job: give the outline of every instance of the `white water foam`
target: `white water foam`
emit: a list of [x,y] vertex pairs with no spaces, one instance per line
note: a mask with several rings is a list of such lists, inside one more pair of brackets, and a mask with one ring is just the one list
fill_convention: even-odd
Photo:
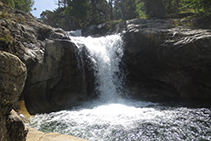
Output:
[[66,31],[67,36],[72,37],[70,36],[75,36],[76,37],[81,36],[82,32],[81,34],[81,30],[76,30],[74,31]]
[[91,141],[136,141],[141,140],[145,141],[182,140],[211,140],[211,132],[210,128],[211,124],[210,115],[211,111],[207,108],[194,108],[172,107],[165,107],[155,104],[147,102],[129,101],[125,101],[121,103],[110,103],[104,104],[97,101],[93,101],[83,105],[72,110],[65,110],[48,114],[43,114],[34,116],[30,120],[30,127],[36,128],[45,132],[58,132],[62,134],[67,134],[82,138],[87,139]]

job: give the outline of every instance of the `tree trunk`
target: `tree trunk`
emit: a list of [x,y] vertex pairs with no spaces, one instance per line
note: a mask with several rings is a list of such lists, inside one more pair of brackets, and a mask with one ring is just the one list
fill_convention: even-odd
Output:
[[109,0],[110,10],[110,19],[113,20],[113,0]]

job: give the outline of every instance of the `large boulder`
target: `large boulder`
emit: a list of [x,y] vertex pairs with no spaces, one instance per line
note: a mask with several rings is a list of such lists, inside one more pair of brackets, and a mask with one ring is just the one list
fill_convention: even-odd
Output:
[[13,103],[17,102],[22,92],[24,87],[27,74],[27,72],[25,64],[16,56],[6,52],[0,51],[0,94],[1,98],[0,101],[1,105],[0,110],[0,115],[6,115],[11,111]]
[[13,106],[18,100],[23,90],[27,74],[27,72],[25,64],[16,56],[6,52],[0,51],[0,103],[0,140],[5,141],[10,141],[17,140],[24,141],[26,137],[27,132],[22,121],[21,120],[14,111],[11,111],[13,107]]
[[194,99],[211,100],[211,46],[211,34],[210,30],[193,29],[181,28],[179,27],[173,28],[170,21],[164,20],[147,20],[135,19],[133,20],[127,21],[127,31],[124,35],[125,47],[125,54],[123,58],[127,68],[128,74],[128,79],[127,84],[134,97],[141,99],[154,101],[167,100]]
[[[61,109],[65,109],[70,107],[80,102],[88,99],[94,96],[94,73],[89,63],[90,62],[85,50],[81,51],[81,54],[78,54],[78,48],[72,43],[68,40],[46,40],[45,42],[43,58],[41,62],[35,62],[30,68],[28,72],[28,76],[24,92],[24,99],[29,113],[33,114],[40,113],[49,112]],[[86,62],[86,63],[79,65],[79,61],[82,61],[81,56]]]

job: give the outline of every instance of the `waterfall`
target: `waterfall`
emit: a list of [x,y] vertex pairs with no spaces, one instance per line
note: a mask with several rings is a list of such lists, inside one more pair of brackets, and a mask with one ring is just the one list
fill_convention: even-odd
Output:
[[[43,114],[32,116],[29,120],[28,126],[46,132],[58,132],[58,133],[71,135],[93,141],[126,141],[177,140],[211,140],[211,122],[210,118],[211,112],[211,108],[189,108],[185,103],[184,105],[172,103],[169,104],[165,103],[163,104],[132,100],[133,99],[121,99],[120,96],[125,90],[123,87],[124,76],[120,69],[120,63],[123,56],[122,40],[120,35],[111,35],[109,36],[96,38],[88,37],[77,37],[69,36],[72,41],[78,48],[79,56],[82,50],[86,49],[88,53],[88,56],[92,62],[96,78],[96,89],[99,94],[99,99],[82,103],[81,105],[73,107],[71,110],[64,110],[47,114]],[[86,60],[81,60],[79,65],[83,66]],[[77,59],[85,59],[81,56]]]
[[88,58],[89,57],[94,65],[95,75],[97,81],[96,84],[96,89],[98,93],[100,100],[108,102],[113,102],[118,100],[123,93],[122,90],[122,80],[124,76],[123,75],[120,70],[119,65],[123,55],[123,43],[122,39],[120,35],[112,35],[108,36],[95,38],[89,37],[76,37],[70,36],[71,41],[78,47],[79,51],[84,47],[86,48],[89,54]]

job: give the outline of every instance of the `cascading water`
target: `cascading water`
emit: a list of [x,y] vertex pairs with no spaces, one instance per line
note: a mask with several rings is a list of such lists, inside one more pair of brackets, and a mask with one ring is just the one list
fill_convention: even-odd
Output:
[[120,74],[119,64],[123,55],[122,42],[120,35],[112,35],[110,36],[102,37],[98,38],[86,37],[88,38],[82,37],[70,37],[72,41],[76,44],[79,49],[85,46],[88,50],[89,54],[89,57],[92,61],[94,65],[95,71],[95,75],[97,80],[96,84],[97,86],[96,88],[99,93],[100,100],[107,102],[110,102],[117,101],[121,93],[122,96],[122,80],[123,76],[121,72]]
[[99,94],[99,100],[87,102],[80,106],[75,107],[71,110],[65,110],[48,114],[40,114],[30,118],[29,126],[45,132],[58,132],[63,134],[67,134],[79,137],[93,141],[137,141],[178,140],[211,140],[211,110],[208,108],[189,108],[181,106],[164,106],[160,104],[133,100],[126,100],[120,97],[124,92],[122,84],[125,76],[120,72],[119,64],[123,55],[122,41],[120,35],[112,35],[98,38],[86,37],[70,37],[72,41],[76,44],[80,52],[80,48],[86,47],[90,58],[93,62],[95,70],[97,90]]

